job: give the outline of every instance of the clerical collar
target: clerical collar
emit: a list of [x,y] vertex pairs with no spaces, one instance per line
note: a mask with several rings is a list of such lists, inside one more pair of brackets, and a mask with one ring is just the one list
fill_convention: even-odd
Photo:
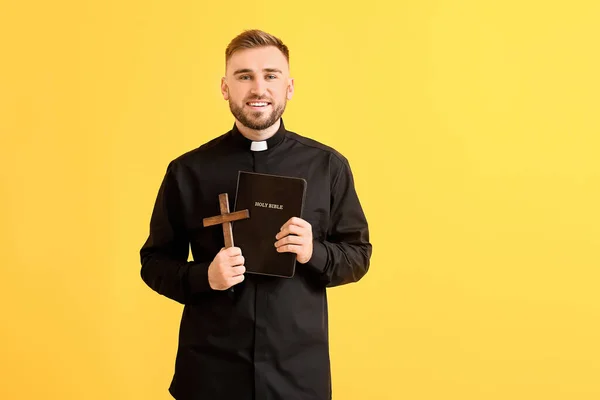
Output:
[[252,141],[250,149],[252,151],[263,151],[268,149],[268,146],[267,141]]
[[264,151],[272,148],[282,142],[287,132],[284,125],[283,119],[280,119],[280,126],[276,133],[266,140],[264,141],[253,141],[245,137],[238,129],[235,122],[231,131],[231,137],[235,144],[241,147],[248,149],[252,151]]

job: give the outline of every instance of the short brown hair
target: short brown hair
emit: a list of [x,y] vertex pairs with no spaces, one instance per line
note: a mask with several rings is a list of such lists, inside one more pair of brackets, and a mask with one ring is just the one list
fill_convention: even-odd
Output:
[[230,42],[225,51],[226,63],[237,50],[248,49],[259,47],[274,46],[282,52],[289,65],[289,51],[286,45],[278,38],[270,34],[260,30],[246,30],[237,36]]

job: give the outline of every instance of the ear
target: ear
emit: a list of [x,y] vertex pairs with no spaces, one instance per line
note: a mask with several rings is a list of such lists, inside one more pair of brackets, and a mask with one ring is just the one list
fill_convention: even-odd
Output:
[[288,78],[288,84],[286,94],[287,100],[291,100],[294,92],[294,79],[292,78]]
[[221,82],[221,90],[223,97],[225,100],[229,100],[229,94],[227,82],[225,77],[222,77]]

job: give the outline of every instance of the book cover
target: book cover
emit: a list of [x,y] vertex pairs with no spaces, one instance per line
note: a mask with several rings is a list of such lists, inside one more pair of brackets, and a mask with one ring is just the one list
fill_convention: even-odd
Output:
[[233,227],[234,245],[240,248],[245,259],[246,272],[267,275],[291,278],[295,273],[296,253],[278,253],[274,245],[276,241],[275,237],[285,223],[292,217],[302,218],[307,184],[305,180],[300,178],[282,176],[240,171],[238,175],[238,180],[234,211],[249,210],[250,218],[234,222]]

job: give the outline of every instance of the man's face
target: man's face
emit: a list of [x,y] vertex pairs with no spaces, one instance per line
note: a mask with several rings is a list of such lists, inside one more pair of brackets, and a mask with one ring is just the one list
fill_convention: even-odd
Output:
[[234,116],[242,125],[255,130],[264,130],[277,122],[284,112],[287,101],[293,97],[293,79],[289,77],[289,67],[286,59],[279,49],[273,46],[269,46],[236,51],[230,58],[226,67],[226,76],[222,79],[221,88],[224,99],[229,101],[230,110]]

